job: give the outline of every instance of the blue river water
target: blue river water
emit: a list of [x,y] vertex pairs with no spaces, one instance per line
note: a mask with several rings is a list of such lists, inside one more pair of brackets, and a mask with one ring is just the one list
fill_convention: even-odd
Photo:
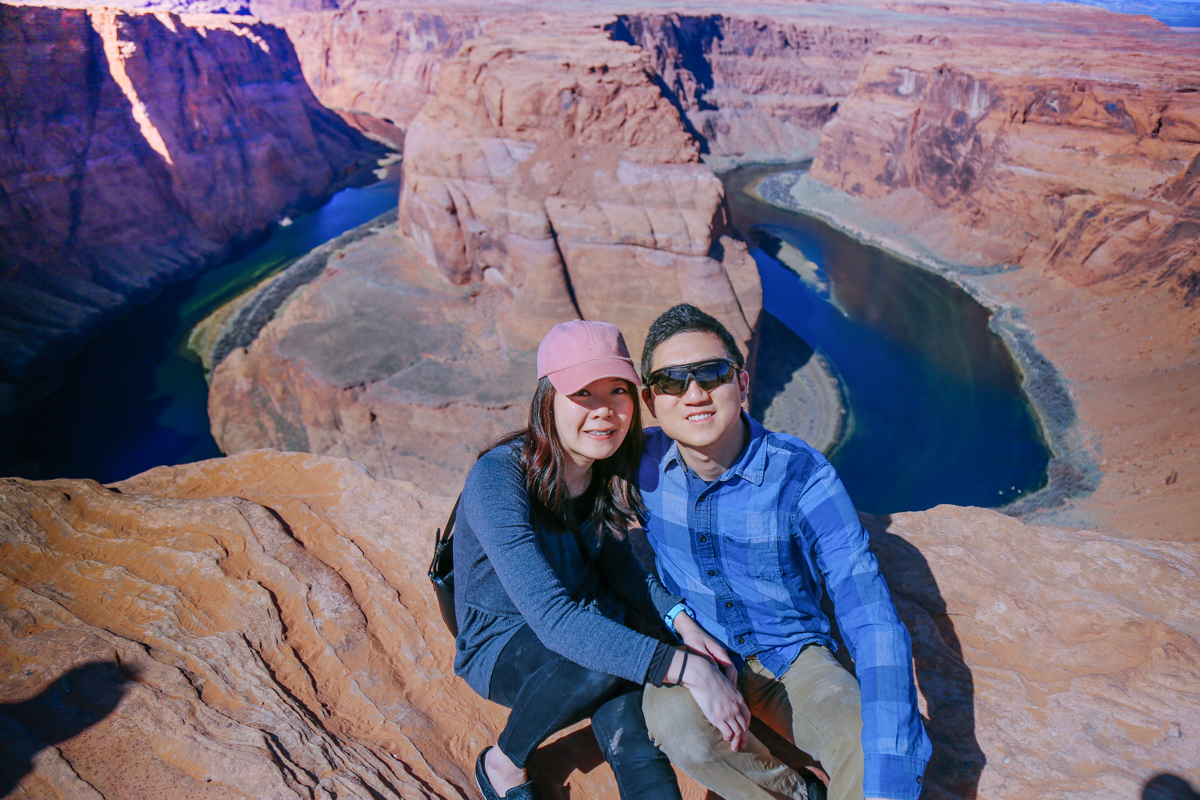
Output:
[[[1048,456],[1020,386],[1020,376],[1002,342],[987,328],[988,312],[954,284],[859,243],[824,224],[756,201],[742,190],[768,169],[746,167],[724,176],[734,224],[749,239],[762,276],[766,310],[834,365],[850,407],[848,432],[829,454],[860,510],[877,513],[922,509],[941,503],[996,507],[1044,483]],[[63,383],[24,424],[17,469],[0,464],[0,473],[35,478],[67,477],[117,481],[158,465],[185,463],[221,455],[208,429],[207,390],[201,365],[185,345],[191,329],[212,311],[323,243],[396,206],[399,185],[392,179],[369,187],[341,191],[321,208],[271,232],[255,245],[195,278],[170,287],[103,330],[65,369]],[[774,258],[785,245],[812,263],[817,271],[808,284]],[[787,355],[760,350],[759,360]]]
[[[733,224],[752,245],[764,288],[764,309],[827,359],[836,371],[849,406],[850,423],[840,442],[828,454],[858,508],[871,514],[926,509],[942,503],[995,507],[1044,485],[1049,455],[1021,385],[1021,376],[1002,340],[988,328],[990,312],[952,282],[863,244],[817,220],[770,206],[745,193],[746,186],[779,167],[746,167],[724,175]],[[807,282],[780,261],[798,253],[815,268]],[[774,356],[759,349],[759,364]]]
[[200,361],[185,347],[191,329],[216,309],[323,243],[397,206],[400,182],[390,179],[362,188],[347,188],[335,194],[325,205],[273,230],[257,242],[196,277],[171,286],[105,328],[65,367],[63,383],[24,423],[17,455],[20,463],[0,472],[38,479],[61,477],[117,481],[159,465],[187,463],[222,455],[209,431],[206,382]]

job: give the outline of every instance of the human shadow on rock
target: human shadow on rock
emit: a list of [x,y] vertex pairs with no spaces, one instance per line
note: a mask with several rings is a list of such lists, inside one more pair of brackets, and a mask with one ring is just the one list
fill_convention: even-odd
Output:
[[35,757],[42,750],[70,739],[108,716],[124,698],[133,679],[124,672],[119,665],[109,662],[90,662],[74,668],[63,674],[38,695],[28,700],[0,705],[0,797],[7,796],[24,776],[33,770]]
[[536,786],[540,797],[546,800],[567,800],[572,796],[566,782],[575,770],[586,775],[604,763],[604,758],[590,724],[540,747],[532,757],[529,766],[529,776]]
[[1200,800],[1200,795],[1187,780],[1177,775],[1163,773],[1155,776],[1148,781],[1143,788],[1141,795],[1142,800]]
[[918,549],[900,536],[888,532],[892,517],[860,514],[901,618],[911,633],[915,669],[921,691],[927,703],[926,729],[933,746],[933,754],[925,773],[923,797],[944,796],[969,799],[977,796],[979,782],[986,760],[976,737],[973,676],[964,659],[953,621],[928,563]]

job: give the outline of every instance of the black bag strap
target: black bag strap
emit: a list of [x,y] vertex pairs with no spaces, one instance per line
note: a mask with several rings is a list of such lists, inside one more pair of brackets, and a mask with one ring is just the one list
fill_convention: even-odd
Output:
[[445,582],[452,574],[453,567],[452,558],[452,548],[453,534],[457,512],[461,498],[461,493],[454,504],[444,527],[437,531],[433,558],[431,562],[428,575],[430,579],[437,583]]

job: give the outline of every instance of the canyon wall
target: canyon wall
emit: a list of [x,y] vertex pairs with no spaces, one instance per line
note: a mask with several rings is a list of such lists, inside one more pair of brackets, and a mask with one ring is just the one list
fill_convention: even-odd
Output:
[[236,243],[362,176],[384,149],[364,139],[318,103],[306,85],[287,35],[279,28],[225,16],[199,17],[5,6],[0,6],[0,142],[0,415],[33,398],[51,382],[46,368],[72,352],[85,336],[129,303],[222,257]]
[[1145,536],[1194,540],[1200,532],[1186,522],[1200,513],[1200,464],[1200,407],[1193,396],[1200,387],[1200,203],[1200,45],[1147,19],[1122,18],[1119,31],[1092,23],[1081,31],[1030,29],[1018,43],[966,27],[941,40],[888,45],[870,53],[853,93],[824,130],[811,171],[792,191],[799,205],[950,274],[1000,314],[996,322],[1018,351],[1031,344],[1039,353],[1022,365],[1032,375],[1051,363],[1068,395],[1034,398],[1057,459],[1050,476],[1077,497],[1042,518]]
[[302,12],[290,3],[279,8],[257,2],[255,11],[283,28],[294,45],[307,82],[324,106],[344,113],[365,115],[385,123],[389,128],[379,133],[397,146],[403,145],[404,132],[427,102],[436,94],[442,64],[457,53],[466,41],[481,33],[485,19],[495,18],[477,11],[455,14],[423,9],[381,8],[363,9],[354,7],[335,13]]
[[798,161],[812,155],[822,127],[836,115],[841,103],[854,90],[860,67],[870,51],[896,38],[897,33],[853,19],[846,24],[832,24],[819,20],[716,15],[654,14],[621,14],[606,27],[614,39],[638,45],[648,54],[657,79],[702,141],[709,161],[717,165],[758,161]]
[[[88,481],[0,481],[0,660],[8,679],[0,685],[0,793],[26,798],[472,798],[474,756],[498,734],[506,712],[476,695],[452,674],[453,646],[424,573],[434,529],[443,524],[451,502],[408,483],[377,478],[350,460],[262,451],[179,467],[162,467],[107,488]],[[920,707],[934,745],[924,796],[1014,800],[1049,796],[1095,800],[1147,798],[1166,780],[1200,782],[1196,733],[1200,728],[1200,619],[1192,600],[1200,590],[1196,544],[1125,541],[1092,533],[1028,526],[991,510],[943,508],[868,520],[873,546],[913,641]],[[542,797],[616,800],[617,788],[585,723],[542,747],[530,764]],[[682,781],[687,800],[706,797],[700,786]]]
[[409,478],[432,490],[455,492],[479,449],[498,434],[523,425],[536,379],[533,354],[541,338],[555,323],[578,317],[611,321],[623,329],[632,352],[639,355],[648,326],[658,314],[680,301],[692,302],[722,319],[750,354],[762,301],[757,271],[743,244],[727,236],[722,184],[698,159],[698,144],[686,131],[676,110],[650,79],[641,52],[592,28],[532,24],[475,38],[442,67],[438,94],[408,127],[398,229],[379,231],[331,254],[319,276],[294,292],[250,342],[231,351],[212,371],[209,409],[215,438],[226,453],[267,446],[352,457],[385,476]]

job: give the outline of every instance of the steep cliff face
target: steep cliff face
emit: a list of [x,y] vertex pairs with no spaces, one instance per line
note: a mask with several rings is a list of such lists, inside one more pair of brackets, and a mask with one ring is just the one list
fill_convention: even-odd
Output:
[[28,388],[44,361],[66,354],[89,332],[133,298],[194,272],[291,210],[302,208],[345,184],[382,151],[320,106],[305,84],[287,36],[278,28],[222,16],[182,18],[172,15],[0,6],[0,127],[0,387],[0,410]]
[[710,156],[741,161],[800,160],[813,152],[821,129],[837,113],[840,103],[852,92],[862,64],[870,50],[895,38],[896,33],[862,25],[859,19],[840,25],[783,18],[684,15],[622,14],[606,28],[615,39],[639,45],[646,51],[666,93],[682,110]]
[[440,13],[435,9],[367,8],[354,7],[331,13],[300,13],[291,3],[279,8],[258,2],[254,9],[284,29],[295,47],[308,84],[326,108],[369,115],[394,127],[388,138],[402,145],[404,132],[423,106],[435,96],[442,64],[457,53],[464,43],[480,33],[486,17],[478,12]]
[[[86,481],[0,481],[0,659],[8,679],[0,687],[0,754],[5,758],[0,787],[33,798],[286,798],[473,797],[472,760],[498,733],[505,715],[452,676],[453,640],[444,628],[424,572],[434,529],[443,523],[451,502],[402,482],[378,479],[351,461],[259,451],[177,468],[160,468],[108,488]],[[873,546],[913,641],[920,707],[935,747],[925,789],[932,797],[1025,798],[1056,792],[1066,797],[1128,800],[1161,772],[1200,783],[1193,738],[1200,721],[1196,595],[1200,590],[1196,545],[1126,540],[1024,524],[988,510],[943,508],[869,521]],[[532,777],[544,797],[616,799],[619,793],[585,725],[544,746],[531,760]],[[684,797],[699,800],[705,791],[684,780]]]
[[215,438],[226,453],[266,446],[350,456],[385,474],[447,492],[457,489],[479,449],[500,432],[522,426],[535,382],[533,351],[546,331],[559,321],[580,317],[612,321],[623,329],[633,353],[639,353],[650,322],[662,311],[685,299],[722,318],[750,353],[762,299],[757,271],[743,244],[721,234],[725,223],[722,184],[703,163],[677,112],[648,77],[640,51],[609,39],[598,28],[552,29],[532,21],[527,28],[477,37],[442,68],[439,92],[408,129],[398,231],[383,231],[339,252],[317,280],[295,294],[245,351],[235,350],[211,373],[210,414]]

